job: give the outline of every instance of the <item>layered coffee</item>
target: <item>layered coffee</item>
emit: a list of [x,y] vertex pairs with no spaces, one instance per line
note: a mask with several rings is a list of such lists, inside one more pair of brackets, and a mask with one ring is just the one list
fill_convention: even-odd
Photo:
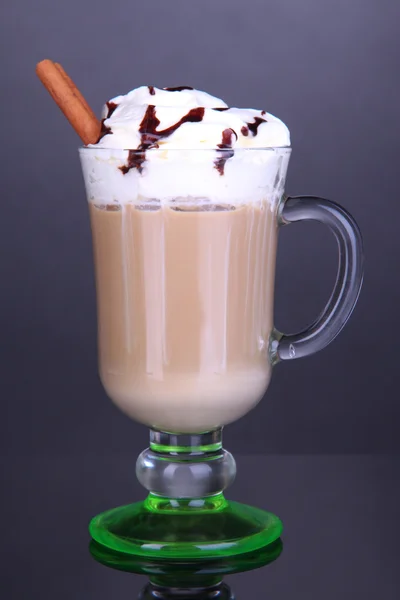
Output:
[[247,413],[264,396],[270,377],[269,342],[273,326],[273,294],[277,236],[276,208],[283,188],[289,154],[284,148],[271,148],[272,142],[288,145],[288,132],[283,123],[264,111],[230,109],[220,100],[190,88],[155,89],[150,86],[111,100],[104,110],[102,133],[97,144],[80,151],[89,201],[93,238],[97,293],[100,377],[110,398],[132,418],[157,429],[173,432],[201,432],[225,425]]

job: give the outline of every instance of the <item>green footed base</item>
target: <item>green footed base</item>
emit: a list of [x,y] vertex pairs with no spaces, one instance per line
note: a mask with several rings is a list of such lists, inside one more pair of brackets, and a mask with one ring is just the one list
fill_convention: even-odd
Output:
[[[228,502],[221,493],[207,498],[187,500],[169,499],[151,494],[143,501],[114,509],[101,514],[92,519],[89,527],[90,535],[95,542],[99,555],[101,550],[110,551],[123,562],[131,558],[160,559],[195,562],[244,555],[248,554],[270,545],[280,537],[282,530],[282,524],[279,518],[268,512],[236,502]],[[110,566],[119,567],[115,564]]]
[[[226,557],[199,560],[193,559],[186,560],[176,559],[171,561],[164,559],[153,559],[124,554],[110,550],[91,540],[89,548],[92,557],[98,562],[108,567],[127,572],[145,575],[149,578],[152,584],[176,588],[206,588],[220,583],[224,577],[231,574],[253,570],[263,567],[275,561],[280,555],[283,549],[281,538],[265,547],[253,552]],[[213,596],[214,599],[221,596]]]

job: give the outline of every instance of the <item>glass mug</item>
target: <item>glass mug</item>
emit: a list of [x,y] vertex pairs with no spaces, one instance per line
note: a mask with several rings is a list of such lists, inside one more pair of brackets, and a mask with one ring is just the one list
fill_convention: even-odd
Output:
[[[233,457],[222,448],[221,435],[222,427],[242,417],[260,401],[268,387],[273,364],[306,356],[325,348],[343,328],[354,307],[362,285],[363,259],[361,234],[353,218],[339,205],[317,197],[285,197],[284,186],[291,148],[274,148],[227,150],[164,150],[136,151],[90,148],[80,150],[92,226],[97,296],[100,377],[108,395],[126,414],[150,428],[150,447],[141,454],[137,463],[137,477],[150,493],[145,501],[109,511],[92,520],[90,530],[94,541],[104,548],[136,556],[202,559],[225,555],[242,555],[277,540],[283,526],[273,514],[224,500],[223,491],[236,475]],[[274,283],[278,228],[301,220],[315,220],[326,224],[336,237],[339,250],[338,274],[331,298],[312,326],[294,335],[281,334],[273,326]],[[160,523],[167,517],[175,535],[166,534]]]

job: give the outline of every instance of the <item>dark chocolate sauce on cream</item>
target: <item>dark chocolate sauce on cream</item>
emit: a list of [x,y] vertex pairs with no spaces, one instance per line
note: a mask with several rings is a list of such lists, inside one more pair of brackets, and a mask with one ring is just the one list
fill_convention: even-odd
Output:
[[113,133],[110,127],[105,125],[104,122],[107,119],[102,119],[101,124],[101,128],[99,137],[96,143],[97,143],[105,136]]
[[150,95],[155,95],[155,91],[154,86],[148,86],[148,88]]
[[138,150],[129,150],[127,164],[120,167],[119,168],[124,175],[128,173],[130,169],[135,168],[141,173],[143,169],[142,164],[145,162],[146,158],[145,154],[145,150],[136,149]]
[[101,122],[101,128],[99,137],[96,143],[97,143],[105,136],[113,133],[110,127],[105,125],[104,121],[110,117],[118,106],[118,104],[111,102],[107,102],[106,104],[108,112],[107,111],[107,115]]
[[163,88],[163,90],[173,92],[177,92],[185,90],[192,90],[195,88],[188,86],[179,86],[175,87],[167,87]]
[[131,168],[137,168],[140,174],[143,169],[143,163],[146,159],[145,152],[151,148],[158,148],[158,141],[169,136],[177,130],[183,124],[189,122],[201,122],[204,116],[204,107],[193,108],[176,123],[168,128],[160,131],[157,128],[160,122],[156,115],[156,107],[153,105],[149,105],[139,128],[139,132],[141,136],[141,142],[136,150],[129,150],[127,165],[119,167],[123,174],[127,174]]
[[254,136],[256,136],[258,132],[257,130],[261,123],[267,122],[266,119],[261,118],[259,117],[255,117],[254,120],[255,121],[251,123],[247,123],[247,126],[253,135]]
[[110,118],[113,113],[118,106],[119,105],[110,101],[106,103],[106,104],[108,111],[106,119]]
[[157,128],[160,123],[159,119],[156,116],[156,107],[153,105],[149,105],[139,128],[139,132],[142,136],[142,143],[150,139],[157,141],[172,134],[183,124],[189,122],[199,122],[203,120],[205,109],[202,107],[197,107],[192,109],[177,122],[164,130],[158,131]]
[[234,155],[234,151],[232,148],[234,135],[237,141],[238,137],[236,133],[233,129],[229,128],[223,131],[222,136],[222,143],[217,146],[224,152],[220,152],[220,156],[216,160],[214,164],[221,176],[225,175],[224,174],[225,165],[226,161]]

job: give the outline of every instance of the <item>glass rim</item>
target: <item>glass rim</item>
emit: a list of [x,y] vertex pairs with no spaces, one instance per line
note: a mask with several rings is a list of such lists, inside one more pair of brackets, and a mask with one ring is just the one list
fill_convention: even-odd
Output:
[[159,153],[167,151],[172,153],[177,152],[189,152],[193,153],[218,152],[218,154],[229,153],[244,153],[266,151],[288,153],[292,151],[292,146],[279,146],[257,147],[223,148],[214,147],[206,148],[192,148],[188,147],[178,148],[172,148],[164,147],[143,149],[135,148],[121,148],[89,146],[80,146],[78,149],[79,152],[83,152],[104,151],[145,153],[143,152]]

